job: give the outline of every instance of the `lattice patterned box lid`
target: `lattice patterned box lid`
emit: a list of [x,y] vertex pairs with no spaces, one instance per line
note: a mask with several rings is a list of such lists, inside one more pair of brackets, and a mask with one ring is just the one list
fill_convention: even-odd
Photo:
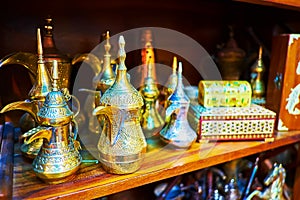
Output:
[[269,138],[273,138],[274,134],[274,125],[276,117],[276,113],[261,106],[252,104],[248,107],[224,107],[206,108],[200,105],[191,105],[189,110],[188,119],[192,127],[197,131],[198,135],[198,140],[202,139],[207,140],[261,140]]
[[198,102],[202,105],[207,108],[212,107],[249,107],[251,103],[251,99],[252,91],[250,83],[246,81],[238,80],[230,81],[222,80],[224,81],[210,80],[201,80],[198,85],[199,92],[198,97]]

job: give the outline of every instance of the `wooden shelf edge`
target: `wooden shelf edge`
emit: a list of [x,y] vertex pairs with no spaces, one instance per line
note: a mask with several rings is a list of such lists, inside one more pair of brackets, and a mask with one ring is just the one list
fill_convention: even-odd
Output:
[[296,0],[234,0],[232,1],[243,2],[252,4],[256,4],[261,5],[274,7],[286,9],[295,10],[300,11],[300,1]]
[[[197,151],[198,146],[189,150],[176,161],[169,166],[161,169],[147,172],[143,169],[135,173],[126,175],[110,175],[98,174],[92,178],[79,179],[72,182],[60,185],[49,186],[30,192],[30,195],[20,197],[29,199],[32,198],[61,198],[65,199],[84,198],[94,198],[106,196],[112,194],[130,189],[183,174],[212,166],[236,159],[273,149],[275,148],[300,142],[300,132],[289,132],[287,133],[279,134],[273,142],[227,142],[216,143],[216,145],[206,158],[199,158]],[[227,149],[233,146],[235,146],[235,149]],[[108,178],[104,176],[109,176]]]

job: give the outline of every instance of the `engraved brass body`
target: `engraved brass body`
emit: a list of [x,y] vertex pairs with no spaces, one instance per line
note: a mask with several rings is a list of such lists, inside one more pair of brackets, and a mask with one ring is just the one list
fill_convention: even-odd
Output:
[[105,170],[110,173],[121,174],[125,174],[134,172],[140,168],[147,144],[140,124],[139,118],[140,110],[143,105],[143,98],[139,93],[130,83],[127,76],[127,70],[125,63],[126,54],[124,49],[125,43],[123,36],[120,36],[119,41],[119,58],[120,62],[117,71],[116,79],[114,83],[103,95],[100,100],[100,106],[96,107],[93,113],[94,115],[99,116],[99,122],[102,123],[103,116],[105,118],[103,128],[98,142],[99,158],[102,165]]
[[190,147],[195,140],[196,140],[197,136],[196,132],[190,127],[187,117],[190,101],[184,92],[183,88],[182,75],[182,66],[180,61],[179,63],[177,85],[173,94],[169,97],[168,102],[169,100],[168,106],[166,110],[166,120],[165,124],[163,128],[160,132],[161,139],[165,142],[170,144],[176,147],[182,148],[186,148]]
[[30,130],[23,135],[25,144],[29,144],[39,139],[43,139],[43,143],[39,152],[32,163],[33,169],[37,176],[46,182],[53,184],[59,183],[69,179],[72,174],[79,168],[82,159],[78,149],[80,144],[76,140],[78,128],[76,122],[73,120],[74,116],[73,112],[69,109],[65,95],[57,88],[58,73],[57,72],[57,64],[55,60],[53,63],[54,67],[53,78],[53,90],[47,94],[44,104],[37,113],[37,118],[39,126]]

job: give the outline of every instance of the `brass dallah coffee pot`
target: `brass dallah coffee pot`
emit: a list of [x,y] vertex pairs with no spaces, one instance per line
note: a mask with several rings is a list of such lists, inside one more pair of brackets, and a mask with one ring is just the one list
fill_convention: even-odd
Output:
[[165,87],[163,87],[162,94],[163,98],[160,103],[165,108],[167,108],[168,104],[168,99],[173,92],[174,92],[177,85],[177,58],[175,55],[173,58],[172,69],[172,73],[168,78],[167,82],[165,83]]
[[120,36],[119,41],[119,65],[117,71],[117,75],[114,83],[103,95],[100,100],[100,106],[96,107],[93,112],[94,115],[99,116],[99,123],[102,123],[103,115],[105,118],[102,131],[98,143],[99,159],[102,164],[102,166],[108,173],[125,174],[135,172],[140,168],[146,150],[147,144],[141,127],[139,118],[140,110],[143,105],[143,99],[139,92],[130,84],[127,75],[127,69],[125,65],[126,53],[124,48],[125,44],[124,36]]
[[[113,85],[116,76],[111,65],[111,56],[110,51],[111,47],[110,40],[110,35],[108,30],[105,35],[105,46],[104,44],[105,53],[103,56],[103,66],[101,71],[98,75],[93,78],[93,82],[96,87],[96,90],[101,91],[101,94],[105,94],[104,93],[107,89]],[[97,104],[99,100],[100,99],[96,99]]]
[[263,76],[265,71],[265,67],[262,58],[262,47],[260,47],[259,50],[258,58],[255,62],[251,67],[251,75],[250,73],[251,78],[250,82],[252,89],[252,103],[263,105],[266,103],[265,100],[265,86]]
[[142,36],[141,41],[143,46],[144,46],[141,51],[141,62],[142,60],[141,70],[140,72],[142,77],[141,78],[140,86],[144,85],[144,82],[148,75],[148,66],[150,62],[152,65],[151,73],[152,75],[153,80],[156,82],[156,75],[155,60],[155,56],[154,49],[152,43],[152,34],[151,30],[144,30],[142,34]]
[[[23,115],[24,119],[29,119],[28,115],[31,116],[34,121],[29,121],[32,123],[26,127],[28,130],[36,126],[38,120],[36,117],[37,113],[42,106],[45,100],[46,95],[52,90],[52,87],[50,75],[45,65],[45,62],[43,58],[43,51],[41,39],[40,29],[38,27],[37,32],[37,50],[38,54],[36,78],[32,88],[31,89],[28,94],[30,100],[20,101],[14,102],[7,105],[1,109],[0,113],[5,113],[14,110],[21,110],[27,112]],[[42,144],[42,139],[33,142],[29,145],[23,144],[21,146],[21,152],[26,156],[30,158],[34,158],[37,154]],[[25,122],[25,120],[22,121]]]
[[25,144],[29,144],[38,139],[43,139],[43,144],[38,154],[32,162],[33,169],[37,176],[46,182],[53,184],[59,183],[69,179],[80,166],[82,159],[78,149],[80,146],[78,141],[76,141],[78,127],[74,119],[74,115],[67,105],[68,98],[67,100],[65,96],[58,88],[57,81],[58,83],[58,66],[55,60],[53,62],[53,89],[47,95],[44,104],[37,113],[36,117],[40,125],[23,134]]
[[144,99],[144,105],[142,110],[141,119],[141,125],[146,138],[150,138],[158,133],[157,129],[159,129],[164,123],[164,122],[156,106],[157,99],[160,93],[152,75],[152,66],[152,62],[148,63],[148,75],[145,79],[144,84],[139,90]]
[[217,63],[222,76],[223,81],[224,80],[239,80],[242,72],[244,61],[245,63],[245,58],[246,54],[244,50],[238,47],[238,45],[236,39],[235,41],[233,28],[230,25],[229,29],[230,27],[229,39],[224,47],[218,52],[217,57]]
[[112,65],[110,50],[111,48],[109,31],[107,31],[105,35],[102,35],[105,40],[104,49],[105,49],[105,53],[103,56],[103,63],[102,67],[101,72],[96,75],[93,79],[93,88],[95,88],[95,90],[83,89],[79,89],[79,91],[85,91],[89,93],[85,102],[84,106],[84,110],[86,111],[88,118],[88,126],[89,130],[93,133],[97,133],[98,135],[99,129],[99,124],[96,117],[92,115],[93,110],[99,105],[101,95],[110,87],[113,85],[116,76],[113,70]]
[[[54,27],[51,18],[46,18],[45,21],[46,21],[41,33],[43,42],[42,43],[44,51],[44,61],[47,68],[50,74],[52,73],[52,64],[53,60],[56,60],[58,64],[58,73],[59,77],[58,84],[59,88],[66,88],[71,89],[71,76],[74,65],[83,62],[87,63],[92,69],[96,76],[101,70],[100,61],[95,55],[91,54],[80,54],[76,55],[73,59],[66,55],[60,52],[57,48],[55,43],[53,31]],[[24,67],[30,71],[29,75],[33,84],[35,81],[37,69],[37,57],[34,53],[26,52],[17,52],[6,56],[0,60],[0,67],[7,66],[14,64],[20,65]]]
[[168,99],[168,106],[166,110],[166,122],[163,128],[160,132],[161,139],[165,142],[179,148],[186,148],[190,147],[195,140],[196,140],[197,136],[196,132],[190,127],[187,117],[190,101],[184,92],[183,88],[184,88],[182,80],[182,64],[183,63],[179,62],[177,80],[177,85],[174,92]]

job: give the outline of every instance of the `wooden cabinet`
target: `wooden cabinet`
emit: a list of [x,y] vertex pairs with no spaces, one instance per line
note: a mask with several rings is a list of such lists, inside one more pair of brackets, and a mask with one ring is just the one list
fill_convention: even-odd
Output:
[[[94,0],[82,2],[78,0],[71,3],[59,1],[49,1],[42,5],[32,1],[13,2],[6,1],[2,6],[12,13],[10,14],[1,13],[0,47],[0,53],[2,57],[12,52],[19,51],[26,51],[35,52],[35,28],[48,13],[52,13],[55,23],[55,37],[58,49],[71,55],[90,51],[99,41],[101,33],[108,29],[114,34],[132,28],[143,26],[158,26],[170,28],[185,33],[202,44],[210,54],[214,54],[218,43],[225,42],[227,33],[227,25],[233,22],[236,26],[236,38],[243,48],[254,49],[263,42],[269,50],[273,34],[287,30],[300,30],[296,18],[300,19],[300,3],[296,0],[268,0],[264,1],[256,0],[246,0],[230,1],[226,0],[181,2],[183,1],[143,2],[135,0],[131,2],[120,1],[105,3]],[[30,161],[24,159],[18,150],[18,142],[11,137],[7,139],[14,144],[14,154],[6,154],[14,157],[13,165],[6,165],[2,163],[1,167],[9,167],[5,171],[6,177],[10,177],[13,183],[12,187],[6,184],[5,178],[1,177],[1,186],[6,196],[16,199],[44,198],[53,199],[57,198],[74,199],[91,199],[105,196],[159,181],[176,176],[261,152],[284,146],[300,143],[300,131],[290,131],[282,133],[277,131],[274,142],[262,142],[258,141],[236,142],[197,143],[187,150],[183,151],[172,151],[168,150],[160,151],[163,147],[158,145],[147,154],[141,169],[136,173],[125,175],[114,175],[105,173],[99,164],[84,163],[72,181],[56,185],[48,185],[37,179],[31,169]],[[300,188],[300,169],[297,170],[294,186],[295,199],[300,199],[300,192],[296,189]],[[170,57],[164,58],[158,56],[158,60],[166,64],[170,64]],[[11,127],[7,126],[8,135],[14,134]],[[241,23],[248,29],[239,30]],[[281,20],[288,20],[288,24],[280,24]],[[296,165],[299,166],[300,156],[299,151]],[[253,32],[251,22],[258,28]],[[4,146],[7,140],[0,137]],[[88,153],[83,152],[84,158],[88,158]],[[1,154],[1,162],[3,162],[3,154]],[[197,78],[193,83],[197,84]],[[245,25],[249,21],[249,26]]]

